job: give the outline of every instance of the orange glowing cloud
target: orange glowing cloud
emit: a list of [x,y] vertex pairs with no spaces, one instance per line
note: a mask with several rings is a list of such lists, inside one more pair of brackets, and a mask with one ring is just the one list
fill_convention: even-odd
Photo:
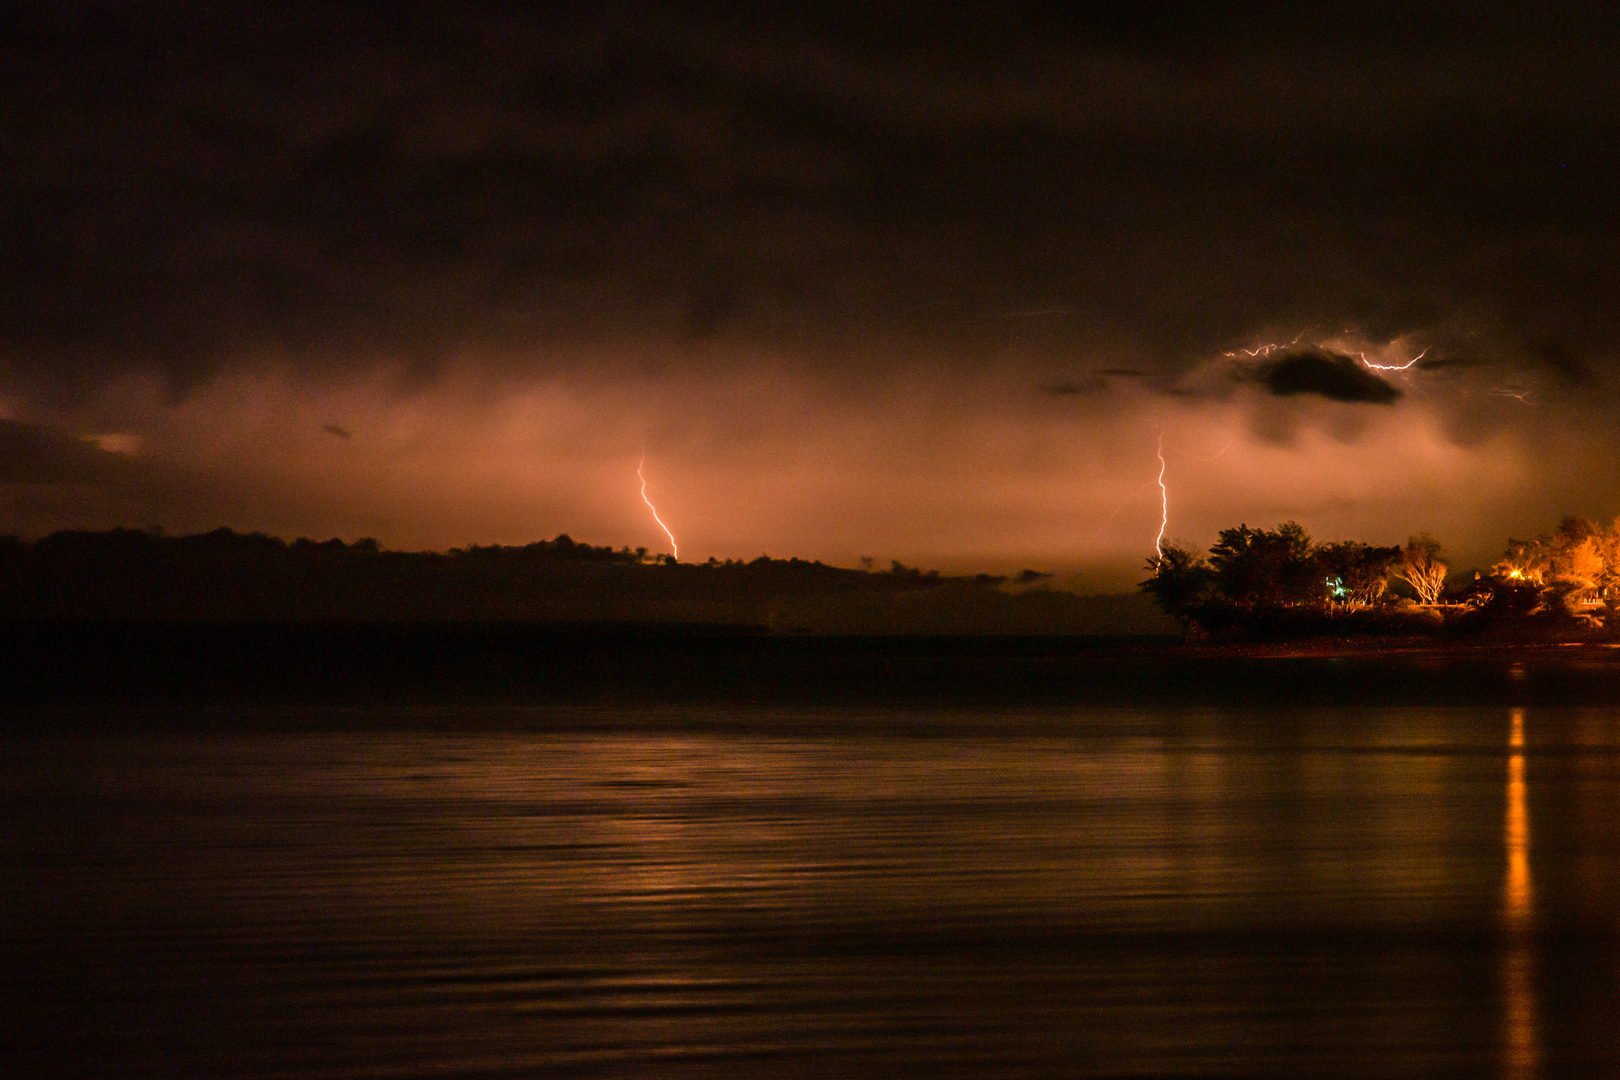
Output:
[[[1458,559],[1487,562],[1518,519],[1528,528],[1574,505],[1554,506],[1598,448],[1577,431],[1530,427],[1518,402],[1498,403],[1499,419],[1472,441],[1452,437],[1456,401],[1500,401],[1453,372],[1398,371],[1408,382],[1396,407],[1374,409],[1309,396],[1278,398],[1245,383],[1222,382],[1217,367],[1170,385],[1101,360],[1083,379],[1097,385],[1085,395],[1042,393],[1062,381],[1024,359],[999,361],[978,374],[931,381],[913,366],[869,367],[852,380],[810,363],[645,367],[604,354],[601,377],[524,372],[521,363],[451,367],[429,381],[405,385],[387,365],[317,377],[268,364],[226,372],[177,401],[159,382],[130,378],[74,409],[38,409],[11,423],[80,431],[89,420],[119,436],[101,452],[130,464],[78,483],[54,523],[87,526],[162,524],[173,531],[228,526],[290,536],[374,536],[388,547],[440,549],[472,543],[523,543],[565,532],[588,542],[662,550],[675,544],[666,522],[678,522],[685,559],[801,556],[853,567],[864,557],[956,570],[1052,569],[1090,589],[1128,588],[1157,544],[1173,538],[1203,547],[1226,525],[1299,520],[1316,535],[1394,544],[1416,530],[1439,535]],[[53,522],[40,491],[11,484],[0,495],[25,532]],[[646,462],[657,461],[656,510],[649,514]],[[1570,484],[1549,480],[1547,460],[1568,462]]]

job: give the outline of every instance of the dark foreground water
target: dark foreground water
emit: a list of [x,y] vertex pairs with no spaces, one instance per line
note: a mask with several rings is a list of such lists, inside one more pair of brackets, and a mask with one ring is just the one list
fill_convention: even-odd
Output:
[[49,735],[38,726],[0,741],[0,933],[8,994],[6,1076],[810,1076],[1620,1076],[1620,707],[1148,706],[785,709],[720,705],[580,707],[307,720],[295,709],[228,734],[230,715],[165,731]]

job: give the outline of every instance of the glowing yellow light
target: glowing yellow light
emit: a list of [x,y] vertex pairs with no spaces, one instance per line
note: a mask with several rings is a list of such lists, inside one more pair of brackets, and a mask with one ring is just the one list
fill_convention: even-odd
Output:
[[643,453],[637,469],[637,474],[641,481],[641,497],[652,513],[655,520],[668,537],[671,543],[673,556],[678,560],[678,547],[675,538],[667,525],[663,522],[654,506],[646,494],[646,479],[644,473],[645,453]]

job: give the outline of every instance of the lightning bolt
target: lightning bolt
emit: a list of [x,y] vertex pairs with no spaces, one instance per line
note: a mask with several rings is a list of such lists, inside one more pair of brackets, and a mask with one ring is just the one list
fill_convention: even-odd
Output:
[[[1225,357],[1232,358],[1247,357],[1253,359],[1267,357],[1278,351],[1288,349],[1298,345],[1299,341],[1310,331],[1306,330],[1291,341],[1266,343],[1254,348],[1245,347],[1223,353]],[[1367,368],[1380,371],[1405,371],[1412,367],[1425,356],[1430,349],[1426,348],[1404,364],[1380,364],[1367,360],[1364,352],[1357,353],[1362,362]]]
[[673,556],[678,560],[678,546],[672,533],[659,516],[657,511],[646,494],[646,479],[644,473],[645,453],[644,450],[637,469],[637,474],[641,481],[641,497],[652,513],[655,520],[668,537],[671,543]]
[[1166,460],[1163,453],[1163,428],[1159,431],[1156,453],[1160,466],[1157,480],[1161,493],[1161,525],[1155,541],[1156,554],[1162,558],[1162,540],[1167,527],[1167,509],[1168,505],[1167,494],[1167,489],[1164,482],[1164,477],[1166,469]]
[[1302,338],[1315,327],[1311,327],[1302,332],[1289,342],[1283,343],[1267,343],[1253,349],[1245,348],[1225,352],[1223,356],[1235,358],[1241,354],[1253,358],[1264,356],[1269,356],[1272,352],[1296,346]]
[[1373,363],[1367,360],[1364,353],[1359,354],[1365,366],[1370,369],[1384,371],[1403,371],[1409,369],[1426,355],[1429,348],[1425,348],[1422,352],[1403,365],[1385,365]]
[[[1156,551],[1162,556],[1162,540],[1167,527],[1167,490],[1164,480],[1167,464],[1163,449],[1163,433],[1161,428],[1159,436],[1157,454],[1161,467],[1156,480],[1150,480],[1134,491],[1118,504],[1103,520],[1092,535],[1100,535],[1110,522],[1130,503],[1156,483],[1161,491],[1161,526],[1155,542]],[[1222,456],[1235,444],[1235,436],[1213,456],[1190,458],[1203,463],[1213,461]]]

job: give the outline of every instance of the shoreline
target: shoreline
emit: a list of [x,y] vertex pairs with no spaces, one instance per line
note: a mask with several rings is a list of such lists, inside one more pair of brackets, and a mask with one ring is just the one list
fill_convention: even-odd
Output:
[[1512,641],[1494,640],[1414,638],[1395,640],[1345,640],[1240,643],[1236,642],[1181,644],[1164,647],[1166,655],[1200,656],[1213,659],[1269,657],[1278,658],[1444,655],[1442,656],[1535,655],[1573,650],[1598,654],[1620,650],[1620,642],[1580,640],[1560,641],[1532,640]]
[[1191,644],[1159,638],[803,635],[636,625],[560,628],[526,624],[12,624],[0,624],[0,724],[32,726],[32,718],[65,711],[88,723],[96,716],[177,717],[217,706],[287,706],[350,709],[590,706],[882,707],[895,709],[1014,708],[1398,704],[1606,705],[1620,699],[1620,647],[1612,643],[1403,639]]

